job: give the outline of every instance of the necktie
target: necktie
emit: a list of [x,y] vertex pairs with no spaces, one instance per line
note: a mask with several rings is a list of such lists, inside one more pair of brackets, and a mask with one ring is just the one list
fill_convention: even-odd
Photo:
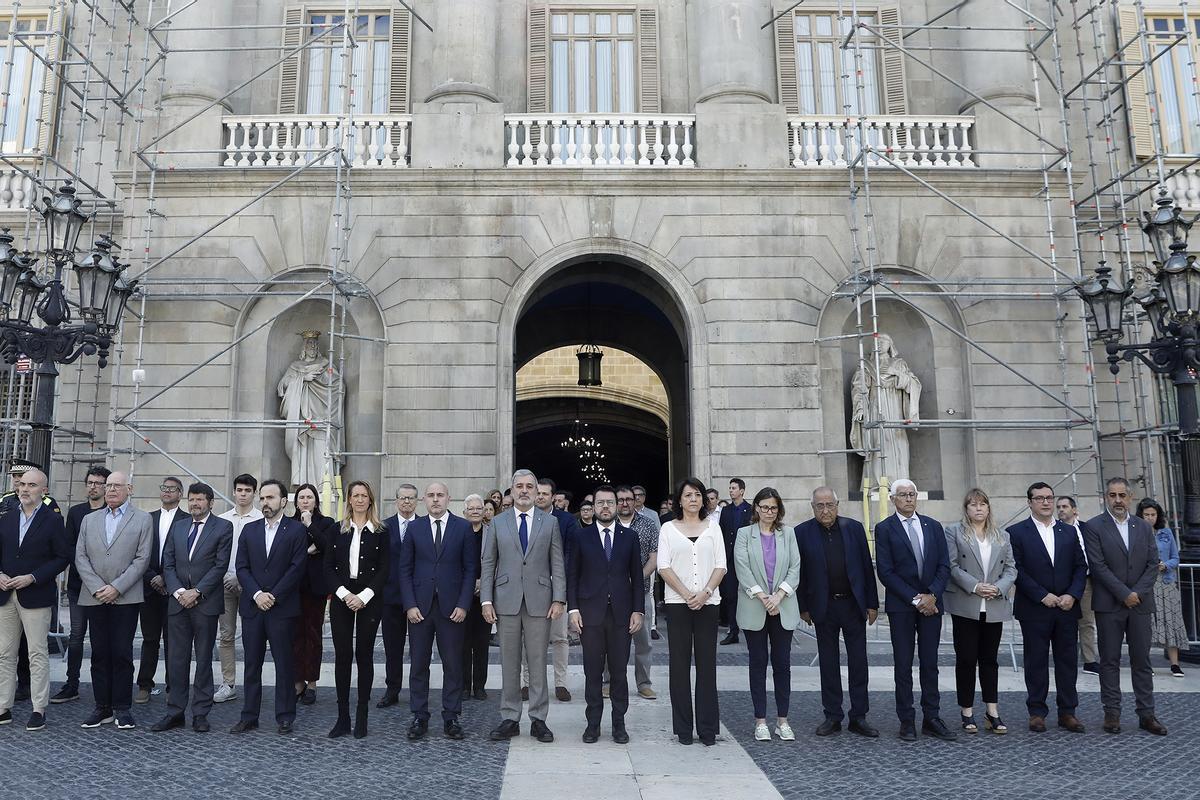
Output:
[[400,539],[402,543],[404,539],[406,534],[408,522],[407,520],[400,520]]
[[610,529],[606,527],[603,529],[604,539],[604,548],[606,559],[611,560],[612,542]]
[[434,537],[435,550],[440,554],[442,543],[442,521],[438,519],[435,523],[436,529]]
[[918,569],[919,574],[923,572],[924,561],[922,547],[914,524],[915,520],[915,516],[907,519],[905,522],[910,543],[917,561]]
[[518,532],[521,545],[523,552],[527,552],[528,544],[528,537],[527,514],[521,512],[520,517],[520,522]]
[[187,544],[189,557],[195,544],[196,537],[197,538],[200,526],[200,522],[194,521],[190,532],[187,539]]

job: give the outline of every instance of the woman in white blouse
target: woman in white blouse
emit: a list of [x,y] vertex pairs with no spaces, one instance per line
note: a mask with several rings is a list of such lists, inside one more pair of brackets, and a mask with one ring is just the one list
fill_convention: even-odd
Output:
[[[719,711],[716,678],[716,660],[720,598],[718,587],[727,570],[725,549],[716,514],[709,515],[705,501],[706,487],[697,478],[687,478],[680,483],[674,495],[674,519],[663,524],[660,531],[657,553],[658,572],[665,585],[665,605],[668,629],[669,655],[669,680],[674,732],[681,744],[690,745],[693,741],[693,729],[704,746],[714,745],[719,728]],[[691,680],[692,656],[694,651],[696,675],[694,715]]]

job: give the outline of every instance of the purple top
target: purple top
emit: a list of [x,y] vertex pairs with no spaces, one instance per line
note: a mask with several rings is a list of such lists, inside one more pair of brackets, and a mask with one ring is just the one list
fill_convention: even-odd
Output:
[[763,556],[767,579],[769,585],[765,588],[769,593],[774,583],[774,576],[776,564],[776,535],[760,535],[760,539],[762,543]]

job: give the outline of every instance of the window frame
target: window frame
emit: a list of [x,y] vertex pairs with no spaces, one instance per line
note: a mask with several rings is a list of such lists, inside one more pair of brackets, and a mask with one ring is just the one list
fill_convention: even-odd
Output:
[[[358,46],[354,51],[353,61],[359,61],[358,53],[362,53],[362,67],[367,70],[359,82],[367,96],[363,102],[366,106],[353,109],[354,115],[386,115],[391,91],[392,55],[391,51],[392,27],[395,21],[390,7],[359,8],[356,16],[368,18],[367,26],[368,32],[365,36],[353,34]],[[299,113],[308,116],[342,114],[342,108],[332,108],[330,100],[335,88],[331,82],[335,69],[334,60],[340,58],[341,47],[333,44],[340,41],[340,34],[334,30],[322,42],[308,48],[301,54],[298,81],[297,109]],[[328,9],[322,6],[309,6],[304,8],[303,34],[306,39],[316,35],[320,30],[345,24],[345,9]],[[321,95],[324,100],[325,111],[309,109],[312,85],[310,81],[312,59],[316,53],[325,54]],[[389,48],[384,69],[384,80],[381,98],[375,98],[373,81],[375,77],[375,49],[381,43]],[[374,32],[378,17],[388,17],[388,29],[383,35]],[[312,20],[319,15],[328,20],[320,25]],[[376,111],[372,106],[377,101],[382,110]],[[349,67],[353,73],[357,68],[352,63]],[[346,81],[344,75],[338,80]],[[343,22],[334,21],[340,17]],[[354,87],[348,83],[352,92]]]
[[[642,79],[639,68],[639,37],[636,5],[600,7],[585,6],[567,7],[551,5],[548,10],[547,31],[547,103],[553,114],[638,114]],[[613,90],[610,100],[613,107],[610,111],[576,111],[577,63],[575,44],[582,41],[589,42],[589,106],[595,110],[599,105],[599,75],[596,66],[598,42],[609,42],[613,45],[610,60],[610,84]],[[567,42],[567,87],[566,110],[554,111],[555,87],[555,43]],[[620,46],[623,42],[631,45],[629,110],[621,110],[620,79]],[[610,16],[612,23],[609,33],[596,33],[596,15]],[[584,15],[589,16],[589,32],[577,34],[574,23],[575,18]],[[566,33],[554,33],[555,19],[559,16],[566,16]],[[628,33],[620,33],[620,20],[621,16],[629,16],[631,26]]]
[[[1187,73],[1189,66],[1187,56],[1190,52],[1191,68],[1194,72],[1200,66],[1200,16],[1188,16],[1194,29],[1191,41],[1197,45],[1189,51],[1189,39],[1172,46],[1171,52],[1160,58],[1156,58],[1159,46],[1167,46],[1178,35],[1187,36],[1189,31],[1176,25],[1184,22],[1184,15],[1166,10],[1147,9],[1144,16],[1149,55],[1155,62],[1151,65],[1157,103],[1159,108],[1159,146],[1163,155],[1181,155],[1200,152],[1200,99],[1194,91],[1189,95],[1186,87],[1193,87],[1197,85]],[[1172,149],[1167,129],[1169,109],[1174,111],[1179,121],[1180,149]],[[1175,91],[1169,96],[1164,90],[1166,69],[1170,69],[1170,78]],[[1167,24],[1168,30],[1156,30],[1154,26],[1159,21]]]
[[[801,84],[801,62],[800,55],[802,44],[807,44],[811,54],[810,68],[813,76],[812,95],[814,110],[806,111],[801,107],[800,114],[806,116],[855,116],[861,113],[857,108],[857,85],[853,83],[854,71],[853,64],[848,77],[845,65],[845,58],[853,59],[853,51],[840,47],[848,32],[844,30],[850,23],[851,15],[841,13],[836,7],[810,7],[803,5],[792,10],[793,44],[797,81],[797,102],[802,104],[804,99]],[[817,110],[825,86],[821,83],[818,63],[820,56],[819,47],[822,43],[832,46],[834,108]],[[874,110],[864,112],[868,116],[882,116],[886,100],[884,96],[883,71],[880,56],[881,50],[870,50],[874,63]],[[874,26],[878,27],[880,23],[878,9],[870,7],[859,11],[859,17],[870,17]],[[816,32],[816,24],[819,17],[828,17],[830,21],[830,34]],[[809,34],[801,35],[798,20],[803,17],[808,19]],[[848,108],[847,93],[851,93],[855,101]],[[874,39],[875,35],[868,32],[863,35]]]
[[[14,17],[18,22],[30,22],[29,30],[16,32],[26,39],[33,38],[30,34],[41,34],[37,46],[27,40],[24,46],[14,41],[11,48],[12,67],[7,58],[0,61],[0,93],[7,92],[5,117],[10,109],[18,107],[16,125],[4,125],[4,138],[0,142],[0,152],[7,156],[36,156],[48,150],[53,129],[57,92],[57,76],[26,45],[40,51],[41,56],[48,60],[56,59],[61,43],[54,39],[60,31],[56,23],[58,16],[55,10],[23,10]],[[23,61],[23,92],[13,91],[10,86],[13,71],[19,58]],[[0,39],[6,51],[10,34],[8,29],[14,18],[11,13],[0,17],[0,23],[6,30],[0,33]],[[19,130],[19,135],[12,136],[12,128]],[[10,140],[13,144],[12,149],[7,145]]]

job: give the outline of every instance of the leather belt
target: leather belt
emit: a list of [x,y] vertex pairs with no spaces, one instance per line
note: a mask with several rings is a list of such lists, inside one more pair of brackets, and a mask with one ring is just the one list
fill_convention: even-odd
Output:
[[849,593],[831,593],[831,598],[835,600],[852,599],[853,595]]

